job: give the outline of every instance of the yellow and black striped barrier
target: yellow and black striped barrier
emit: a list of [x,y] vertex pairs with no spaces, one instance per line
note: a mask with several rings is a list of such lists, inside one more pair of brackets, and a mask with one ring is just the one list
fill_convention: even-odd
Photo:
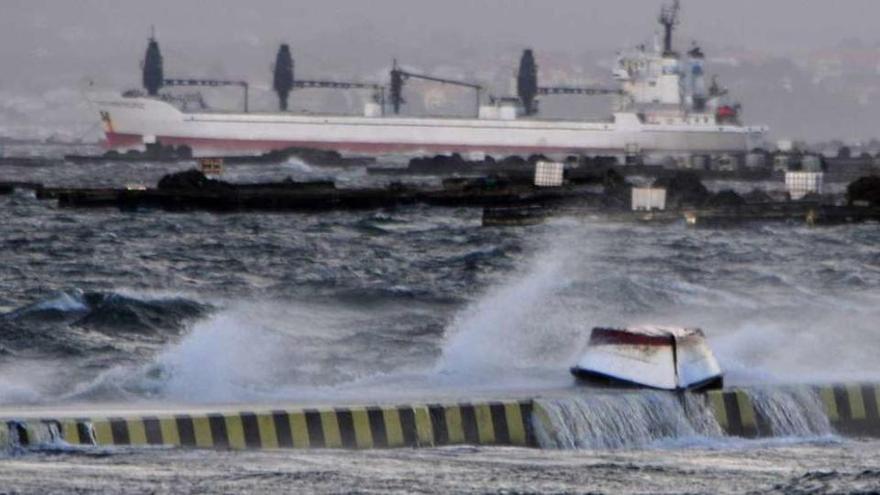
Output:
[[708,391],[705,395],[707,401],[714,414],[715,418],[722,430],[728,435],[742,437],[755,437],[759,435],[757,414],[751,398],[745,390],[734,389],[725,391]]
[[[320,448],[385,448],[454,445],[459,444],[537,446],[530,422],[532,404],[531,400],[479,403],[416,405],[382,407],[282,410],[263,412],[247,412],[121,417],[102,417],[14,422],[19,425],[55,425],[59,438],[72,445],[130,446],[159,445],[204,448],[235,449]],[[37,444],[24,434],[17,439],[20,445]]]
[[0,428],[0,447],[7,446],[23,446],[49,444],[56,442],[62,439],[62,428],[60,423],[56,420],[45,420],[29,421],[7,420],[5,429]]
[[[836,433],[846,436],[859,436],[880,437],[880,385],[872,384],[841,384],[815,387],[803,387],[813,391],[819,397],[826,415]],[[727,435],[744,437],[772,436],[774,433],[768,421],[755,406],[747,388],[718,391],[709,391],[705,395],[718,423]]]
[[[196,414],[176,414],[18,420],[6,420],[7,428],[0,428],[0,445],[38,445],[62,440],[72,445],[135,446],[163,445],[196,448],[239,449],[323,448],[382,448],[439,446],[465,444],[539,447],[532,422],[534,418],[546,425],[550,418],[532,399],[519,401],[475,402],[470,403],[326,408]],[[842,435],[880,437],[880,384],[846,384],[808,388],[818,397],[835,432]],[[703,396],[720,427],[727,435],[742,437],[772,436],[774,432],[747,388],[705,392]]]

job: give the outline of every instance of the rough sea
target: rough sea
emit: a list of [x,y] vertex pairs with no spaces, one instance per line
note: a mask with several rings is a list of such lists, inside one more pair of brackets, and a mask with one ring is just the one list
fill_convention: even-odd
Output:
[[[387,210],[317,213],[215,213],[61,209],[23,190],[0,199],[0,410],[141,407],[179,409],[237,404],[340,404],[495,397],[546,396],[564,412],[587,401],[568,373],[594,326],[650,323],[702,327],[726,372],[726,385],[755,385],[880,380],[880,229],[877,224],[815,228],[797,224],[758,224],[728,229],[692,229],[682,224],[651,226],[610,223],[594,217],[557,218],[536,227],[483,228],[480,209],[409,207]],[[602,421],[609,426],[586,437],[573,430],[571,444],[532,449],[497,447],[452,447],[414,450],[213,452],[160,448],[50,448],[0,452],[0,493],[868,493],[880,491],[880,440],[844,438],[815,421],[783,437],[755,440],[734,439],[693,428],[672,428],[667,435],[647,435],[612,427],[617,420],[658,403],[648,392],[640,403],[611,405]],[[0,166],[0,181],[38,181],[50,186],[153,185],[164,174],[188,165],[110,163],[92,165]],[[363,169],[322,168],[293,161],[280,165],[227,166],[224,179],[244,182],[333,177],[341,188],[401,179],[367,175]],[[6,154],[57,156],[70,148],[22,145],[5,147]],[[437,177],[403,179],[429,183]]]

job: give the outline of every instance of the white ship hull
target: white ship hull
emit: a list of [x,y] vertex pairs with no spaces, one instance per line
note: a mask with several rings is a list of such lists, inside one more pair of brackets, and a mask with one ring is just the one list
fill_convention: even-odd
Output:
[[762,129],[728,125],[681,125],[643,124],[634,113],[616,113],[613,122],[592,122],[526,119],[498,120],[491,119],[336,116],[320,116],[273,113],[185,113],[168,103],[151,98],[99,97],[93,99],[103,121],[108,145],[114,148],[131,148],[155,140],[167,145],[190,145],[195,151],[218,150],[239,150],[264,151],[294,146],[362,153],[417,152],[455,152],[613,154],[636,151],[644,153],[745,153],[752,140],[760,137]]

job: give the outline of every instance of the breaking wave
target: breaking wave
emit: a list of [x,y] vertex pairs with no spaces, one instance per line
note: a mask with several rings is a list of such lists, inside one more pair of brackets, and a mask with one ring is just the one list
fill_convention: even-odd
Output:
[[611,449],[645,447],[662,440],[704,437],[722,437],[722,431],[700,396],[656,391],[645,391],[638,393],[592,393],[573,398],[555,399],[542,399],[537,402],[538,413],[534,421],[537,436],[542,447],[569,449]]
[[[619,392],[597,391],[593,390],[570,397],[536,399],[533,423],[540,445],[545,448],[574,449],[622,449],[679,446],[742,446],[742,439],[725,435],[705,397],[700,394],[659,391]],[[815,390],[807,387],[757,387],[746,391],[755,411],[761,442],[824,442],[836,440],[834,431]]]
[[145,334],[181,330],[187,321],[203,316],[210,309],[209,305],[182,297],[175,296],[147,297],[115,292],[99,292],[76,290],[60,292],[45,299],[1,315],[0,319],[9,323],[44,323],[63,322],[72,326],[112,334],[138,333]]

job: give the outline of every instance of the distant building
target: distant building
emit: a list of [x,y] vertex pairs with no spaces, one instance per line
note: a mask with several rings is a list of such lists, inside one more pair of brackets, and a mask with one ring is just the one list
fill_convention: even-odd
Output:
[[788,172],[793,167],[796,162],[796,158],[792,154],[788,153],[776,153],[773,155],[772,170],[773,172],[782,173]]
[[800,167],[801,171],[808,172],[823,172],[823,161],[821,156],[814,154],[805,154],[801,159]]
[[760,169],[768,166],[769,160],[767,153],[763,152],[752,152],[747,154],[744,162],[745,168],[750,169]]
[[739,160],[735,156],[728,154],[723,154],[713,158],[710,163],[710,169],[712,170],[730,172],[737,171],[739,168]]
[[806,143],[802,141],[789,139],[782,139],[777,141],[776,147],[779,152],[788,153],[793,153],[803,151],[807,148]]

